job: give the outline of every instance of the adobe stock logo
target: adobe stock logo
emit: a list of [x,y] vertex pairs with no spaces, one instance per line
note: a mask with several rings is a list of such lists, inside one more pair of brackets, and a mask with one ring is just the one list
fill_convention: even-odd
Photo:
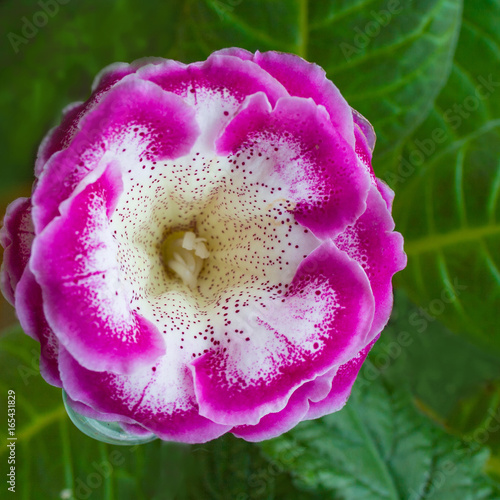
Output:
[[373,19],[367,22],[362,30],[358,25],[354,29],[355,34],[352,44],[345,42],[340,43],[340,47],[345,58],[348,62],[354,55],[360,54],[370,43],[371,39],[377,37],[381,31],[382,28],[387,26],[395,15],[399,14],[403,10],[400,4],[400,0],[389,0],[385,7],[387,8],[377,11],[373,10],[369,13]]
[[409,153],[401,157],[395,171],[389,171],[384,174],[384,179],[393,189],[398,184],[403,183],[415,173],[416,169],[420,167],[438,151],[438,146],[443,143],[450,140],[455,140],[455,136],[454,131],[458,130],[466,120],[474,114],[480,107],[482,102],[487,101],[500,87],[500,81],[494,80],[493,75],[490,74],[486,77],[480,75],[476,77],[477,83],[473,92],[467,95],[461,102],[457,102],[442,112],[443,119],[447,126],[437,127],[432,130],[427,137],[413,139],[409,144]]
[[47,25],[49,18],[53,18],[60,11],[60,5],[64,5],[68,4],[70,0],[38,0],[37,5],[41,8],[33,14],[29,20],[26,16],[21,17],[22,25],[20,31],[21,35],[11,32],[6,35],[15,53],[19,53],[21,45],[25,45],[38,34],[40,29]]

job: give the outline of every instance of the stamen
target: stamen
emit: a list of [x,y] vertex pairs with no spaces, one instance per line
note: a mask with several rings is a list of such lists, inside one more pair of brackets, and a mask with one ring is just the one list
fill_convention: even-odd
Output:
[[206,246],[206,239],[197,237],[192,231],[179,231],[166,238],[162,245],[162,254],[163,260],[167,269],[173,271],[176,275],[182,279],[183,283],[192,289],[196,288],[198,276],[203,266],[204,260],[208,258],[210,254]]

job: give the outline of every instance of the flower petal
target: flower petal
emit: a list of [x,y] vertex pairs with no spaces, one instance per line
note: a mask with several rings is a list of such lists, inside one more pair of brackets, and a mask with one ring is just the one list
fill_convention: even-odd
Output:
[[407,263],[391,215],[392,191],[375,177],[371,162],[376,133],[367,120],[349,106],[321,68],[291,54],[250,52],[235,48],[219,51],[204,61],[187,65],[158,58],[112,64],[96,75],[89,100],[66,107],[61,125],[50,131],[40,147],[35,167],[37,178],[32,199],[12,204],[0,236],[6,257],[0,276],[6,295],[15,303],[23,329],[41,344],[40,370],[48,382],[65,388],[71,408],[93,419],[120,422],[126,431],[139,435],[156,434],[162,439],[196,443],[208,441],[228,432],[251,441],[273,438],[302,421],[340,409],[348,398],[359,368],[389,317],[392,301],[391,277]]
[[293,392],[303,384],[325,373],[334,366],[345,362],[363,347],[372,322],[374,305],[368,281],[361,267],[327,240],[303,261],[285,294],[267,298],[260,308],[255,306],[245,309],[244,315],[231,315],[231,327],[242,333],[239,337],[233,335],[234,342],[211,350],[191,363],[195,381],[195,389],[201,415],[219,423],[236,425],[255,424],[266,414],[282,410]]
[[376,182],[375,174],[371,164],[372,152],[368,146],[368,142],[365,136],[362,132],[359,126],[355,123],[355,132],[356,144],[355,151],[358,158],[358,161],[362,164],[369,174],[371,179],[372,184]]
[[196,115],[201,131],[198,142],[194,146],[195,150],[200,152],[213,151],[215,139],[219,136],[224,126],[230,119],[247,96],[263,91],[273,105],[281,97],[289,95],[286,89],[268,73],[251,61],[243,61],[237,57],[225,56],[215,54],[211,56],[204,62],[185,65],[170,60],[158,65],[145,67],[138,71],[138,76],[153,82],[168,92],[172,92],[182,97],[184,101],[196,109]]
[[42,142],[39,148],[35,165],[35,175],[39,177],[50,157],[55,153],[67,147],[79,129],[79,125],[83,117],[94,108],[106,93],[117,83],[126,76],[133,73],[146,64],[157,62],[157,58],[145,58],[133,62],[132,64],[122,63],[114,63],[102,69],[95,78],[92,87],[92,96],[85,102],[77,102],[69,105],[63,111],[63,118],[61,124],[51,129]]
[[367,200],[367,208],[361,217],[352,225],[334,239],[336,246],[345,252],[362,266],[366,273],[370,282],[375,302],[375,314],[369,338],[374,338],[383,329],[389,318],[392,308],[393,297],[391,280],[393,275],[406,267],[406,256],[403,251],[403,238],[399,233],[393,232],[394,223],[389,210],[376,185],[372,185]]
[[275,413],[270,413],[262,417],[258,424],[252,426],[246,425],[234,427],[231,431],[235,436],[252,442],[256,442],[273,438],[278,436],[290,430],[303,420],[309,409],[310,401],[320,401],[326,397],[331,389],[332,381],[337,371],[336,366],[324,374],[311,381],[304,384],[293,393],[287,403],[286,407],[282,410]]
[[50,384],[57,387],[62,387],[62,383],[59,375],[58,364],[59,342],[46,320],[43,308],[42,291],[30,269],[27,267],[20,281],[16,290],[16,295],[15,306],[20,323],[25,333],[39,342],[41,346],[40,359],[40,372],[43,378]]
[[136,72],[139,66],[122,62],[116,62],[104,67],[95,77],[91,87],[92,93],[91,101],[95,94],[101,94],[105,92],[125,77]]
[[393,190],[384,182],[379,179],[376,181],[377,187],[381,195],[386,203],[388,210],[392,210],[392,206],[395,194]]
[[315,105],[312,100],[295,97],[281,98],[272,110],[265,96],[259,93],[248,98],[242,108],[228,125],[217,142],[218,153],[248,156],[263,155],[268,162],[257,163],[258,173],[261,178],[266,178],[269,185],[285,186],[284,196],[295,203],[289,210],[300,224],[310,229],[320,238],[328,238],[344,229],[347,225],[352,224],[365,209],[365,200],[370,184],[369,174],[352,149],[332,126],[324,109]]
[[221,50],[215,54],[229,55],[253,61],[275,78],[284,86],[291,96],[307,98],[312,98],[316,104],[324,106],[329,114],[331,122],[335,128],[349,145],[353,148],[355,144],[352,113],[350,107],[336,86],[327,78],[324,70],[316,64],[308,62],[296,55],[272,51],[262,53],[258,51],[254,55],[247,51],[235,48]]
[[[61,205],[62,215],[54,219],[34,241],[30,266],[42,288],[45,314],[48,321],[59,340],[82,365],[97,371],[111,370],[120,373],[129,373],[144,363],[151,362],[164,352],[163,340],[156,327],[130,307],[130,291],[124,283],[116,261],[116,245],[109,230],[109,219],[122,189],[120,167],[114,162],[104,163],[85,179],[84,185],[76,190],[74,196]],[[102,168],[105,172],[92,183],[91,177],[98,175]]]
[[368,148],[370,156],[374,149],[376,140],[376,136],[374,128],[368,120],[356,110],[352,109],[353,117],[355,128],[359,128],[366,140],[366,144]]
[[80,122],[78,131],[67,148],[53,155],[45,166],[33,198],[33,219],[38,233],[57,215],[59,204],[64,201],[87,174],[96,168],[105,153],[121,157],[124,164],[135,166],[144,159],[151,161],[178,157],[188,152],[199,133],[192,109],[178,97],[170,93],[165,92],[153,83],[138,79],[133,75],[129,75],[107,92],[95,108],[86,114]]
[[232,47],[228,48],[224,48],[214,52],[213,55],[221,55],[228,56],[237,57],[242,60],[246,60],[253,61],[254,57],[254,54],[248,50],[236,47]]
[[31,213],[32,210],[30,198],[18,198],[7,207],[3,226],[0,230],[0,243],[4,249],[3,257],[3,261],[0,273],[0,280],[2,291],[7,300],[13,305],[15,301],[15,293],[17,285],[23,274],[30,256],[32,242],[34,237],[34,231]]
[[167,354],[154,365],[140,369],[130,376],[103,372],[96,372],[85,369],[63,348],[60,357],[60,370],[65,389],[73,400],[83,402],[98,412],[121,415],[138,423],[162,439],[193,443],[203,443],[216,438],[228,431],[231,427],[217,424],[199,415],[194,395],[191,375],[188,369],[173,356]]
[[308,420],[315,419],[334,412],[338,411],[346,404],[359,371],[376,339],[375,339],[363,349],[352,359],[343,365],[339,367],[338,371],[333,379],[330,393],[324,399],[320,401],[310,403],[308,412],[302,420]]
[[35,176],[39,178],[47,162],[53,154],[67,147],[77,131],[78,123],[82,117],[89,108],[88,104],[81,102],[76,102],[69,105],[63,110],[61,123],[57,126],[53,128],[46,134],[39,147],[35,163]]

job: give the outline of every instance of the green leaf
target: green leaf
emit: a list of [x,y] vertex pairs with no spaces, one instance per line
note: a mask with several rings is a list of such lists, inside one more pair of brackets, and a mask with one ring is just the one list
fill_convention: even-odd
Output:
[[500,452],[500,381],[495,383],[491,383],[484,386],[478,391],[471,396],[462,398],[453,410],[446,422],[447,427],[469,441],[474,441],[482,444],[486,444],[497,452]]
[[399,290],[395,294],[394,307],[390,321],[369,355],[374,367],[364,371],[367,382],[385,376],[394,381],[406,381],[413,394],[426,409],[429,415],[443,424],[448,420],[461,399],[471,397],[487,385],[500,378],[500,363],[497,357],[476,347],[463,338],[452,333],[436,318],[427,311],[412,304],[405,293]]
[[[378,2],[345,2],[343,10],[338,8],[338,2],[310,2],[312,23],[309,56],[312,60],[323,64],[329,76],[340,88],[350,105],[366,116],[374,125],[377,135],[374,164],[377,169],[381,158],[399,145],[426,117],[437,94],[447,80],[460,27],[462,1],[385,1]],[[346,43],[357,50],[351,58],[346,56]],[[363,41],[363,33],[368,41]]]
[[[460,500],[499,499],[500,491],[482,471],[489,454],[488,449],[473,447],[450,436],[430,422],[415,409],[407,392],[399,389],[394,392],[385,385],[380,378],[368,384],[361,374],[361,383],[356,384],[350,399],[343,410],[317,421],[303,423],[282,437],[262,443],[263,450],[271,457],[280,456],[290,457],[287,464],[300,487],[322,489],[326,498],[340,498],[344,500],[383,499],[392,500],[407,499]],[[370,368],[369,361],[364,370]]]
[[447,431],[459,436],[474,448],[488,446],[492,452],[485,469],[492,478],[500,479],[500,375],[500,364],[497,358],[471,344],[461,337],[453,334],[441,323],[421,309],[411,304],[403,291],[396,291],[395,303],[391,320],[369,355],[373,364],[363,371],[364,377],[357,383],[366,383],[380,378],[407,382],[420,408],[429,417],[445,427]]
[[429,117],[407,144],[397,170],[387,173],[386,178],[397,190],[394,209],[397,228],[404,234],[408,263],[407,269],[397,276],[397,284],[402,285],[413,300],[451,328],[493,352],[500,353],[500,336],[498,326],[500,319],[500,204],[500,80],[495,70],[500,64],[500,34],[496,22],[500,16],[500,1],[483,2],[480,10],[472,0],[466,3],[462,30],[450,79],[438,98]]

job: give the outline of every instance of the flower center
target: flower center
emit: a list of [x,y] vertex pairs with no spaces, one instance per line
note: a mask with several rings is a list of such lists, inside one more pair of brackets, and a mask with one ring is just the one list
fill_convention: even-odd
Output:
[[183,283],[192,289],[196,288],[198,276],[203,266],[204,261],[210,255],[206,246],[206,239],[198,237],[191,231],[178,231],[168,236],[161,245],[161,251],[164,264],[167,272],[172,272],[182,279]]

